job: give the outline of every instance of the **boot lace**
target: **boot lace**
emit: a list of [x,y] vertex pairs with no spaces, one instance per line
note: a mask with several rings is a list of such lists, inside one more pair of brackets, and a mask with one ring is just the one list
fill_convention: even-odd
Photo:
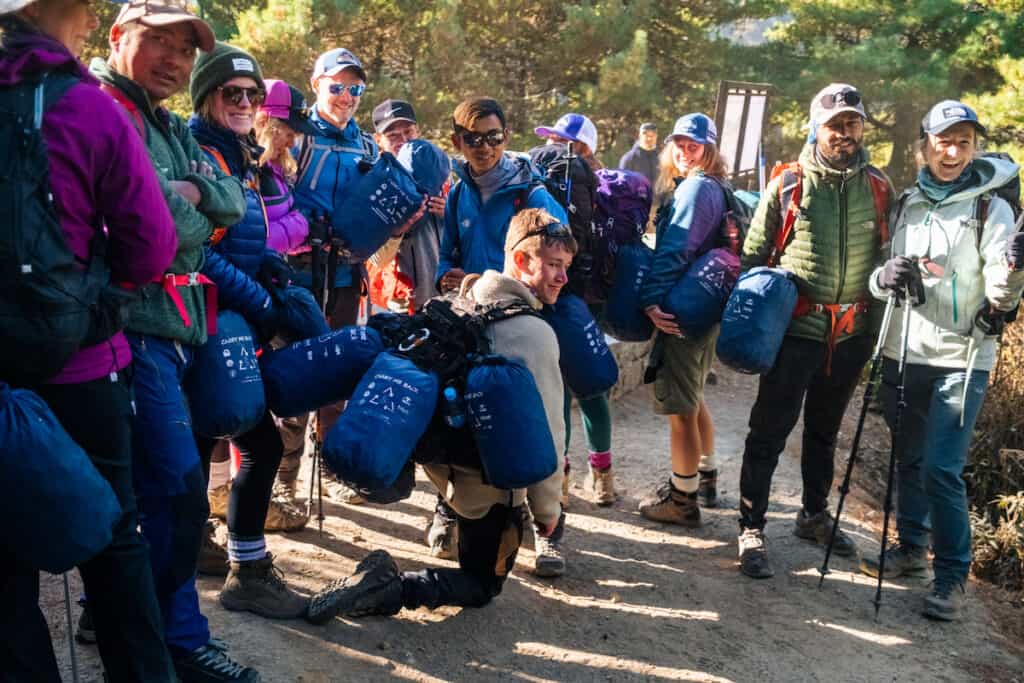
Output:
[[194,658],[195,663],[217,673],[236,679],[240,678],[245,672],[245,667],[235,662],[226,654],[227,646],[223,641],[212,637],[209,642],[201,648]]

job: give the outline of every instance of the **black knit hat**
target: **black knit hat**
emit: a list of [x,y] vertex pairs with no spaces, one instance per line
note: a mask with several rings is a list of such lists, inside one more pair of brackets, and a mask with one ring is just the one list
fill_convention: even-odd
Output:
[[194,111],[198,111],[206,97],[212,90],[235,77],[249,77],[255,80],[260,88],[265,88],[259,64],[252,55],[239,48],[217,41],[212,51],[200,53],[196,60],[191,74],[190,91]]

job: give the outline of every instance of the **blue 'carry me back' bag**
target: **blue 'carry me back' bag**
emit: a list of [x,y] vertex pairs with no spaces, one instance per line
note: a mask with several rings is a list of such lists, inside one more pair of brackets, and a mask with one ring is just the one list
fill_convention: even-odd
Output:
[[649,340],[655,330],[653,324],[642,309],[640,299],[643,282],[651,267],[654,251],[640,240],[617,247],[613,284],[608,292],[603,313],[600,319],[600,324],[603,330],[613,337],[622,341],[640,342]]
[[719,359],[728,366],[740,372],[751,374],[765,373],[773,366],[797,303],[798,292],[793,274],[780,268],[755,267],[740,276],[729,298],[724,311],[716,349]]
[[687,337],[702,338],[721,319],[723,310],[739,275],[740,259],[728,248],[717,248],[711,250],[693,262],[676,285],[671,289],[664,302],[664,310],[673,315]]
[[618,382],[618,368],[617,361],[604,340],[604,333],[598,326],[582,298],[572,294],[563,294],[554,305],[545,305],[541,315],[551,325],[557,337],[559,346],[559,364],[566,383],[577,397],[588,398],[604,393]]

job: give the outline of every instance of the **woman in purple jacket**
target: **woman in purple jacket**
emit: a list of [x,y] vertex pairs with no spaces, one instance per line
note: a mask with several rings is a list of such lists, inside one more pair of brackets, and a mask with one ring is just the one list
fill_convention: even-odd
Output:
[[[132,289],[162,276],[177,249],[176,231],[147,153],[124,112],[99,87],[76,57],[99,22],[88,0],[6,1],[0,7],[0,88],[34,87],[43,77],[63,72],[79,80],[45,111],[40,129],[48,151],[50,188],[67,245],[82,264],[91,260],[90,246],[104,233],[111,281]],[[101,343],[78,350],[58,374],[42,385],[31,387],[45,399],[66,430],[86,452],[117,495],[123,512],[108,548],[79,567],[92,606],[96,636],[108,681],[171,681],[175,673],[164,642],[147,549],[139,533],[131,470],[132,405],[128,381],[131,352],[123,334],[118,332]],[[16,568],[13,558],[0,556],[0,680],[60,681],[47,625],[38,606],[39,587],[38,572]]]

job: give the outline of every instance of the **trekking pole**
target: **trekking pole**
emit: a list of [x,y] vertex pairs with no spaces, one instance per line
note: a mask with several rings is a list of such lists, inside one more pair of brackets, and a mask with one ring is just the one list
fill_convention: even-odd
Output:
[[70,658],[72,673],[72,679],[74,683],[79,683],[80,679],[78,669],[77,657],[73,633],[73,622],[72,618],[69,581],[67,572],[63,572],[63,577],[64,599],[66,611],[67,625],[67,638],[69,646]]
[[882,366],[882,350],[890,326],[896,299],[895,295],[890,295],[887,300],[879,334],[872,354],[867,386],[865,390],[854,436],[851,445],[845,474],[841,485],[834,523],[827,546],[823,563],[819,570],[820,574],[818,588],[822,587],[825,576],[829,573],[828,564],[832,554],[846,497],[849,493],[852,474],[856,460],[870,402],[875,397],[877,384]]
[[571,176],[571,165],[573,160],[579,156],[572,153],[572,141],[567,140],[566,147],[566,172],[565,176],[566,202],[567,211],[571,214],[576,212],[576,207],[572,204],[571,187],[572,183]]
[[[322,315],[327,319],[329,285],[323,255],[324,237],[329,225],[326,216],[314,214],[310,217],[318,229],[311,235],[310,242],[312,253],[312,275],[313,293],[320,307]],[[318,408],[313,413],[313,421],[311,437],[313,444],[312,465],[310,475],[309,495],[307,499],[307,518],[312,516],[314,493],[316,493],[318,502],[318,524],[320,537],[323,533],[323,520],[321,463],[320,412]]]
[[884,500],[884,510],[878,578],[874,602],[876,623],[881,603],[881,595],[885,566],[885,556],[887,548],[889,520],[892,508],[892,490],[898,444],[901,434],[903,413],[906,405],[905,398],[906,364],[908,350],[911,301],[909,287],[904,290],[903,312],[898,369],[897,402],[893,426],[886,488]]

